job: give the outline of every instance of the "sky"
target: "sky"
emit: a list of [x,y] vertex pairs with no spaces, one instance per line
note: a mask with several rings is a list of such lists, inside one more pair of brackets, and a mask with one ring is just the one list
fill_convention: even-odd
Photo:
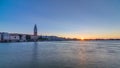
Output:
[[0,0],[0,32],[20,33],[31,34],[33,34],[33,28],[35,24],[37,24],[38,30],[39,35],[53,35],[62,37],[79,38],[84,38],[88,39],[93,38],[120,38],[120,0]]

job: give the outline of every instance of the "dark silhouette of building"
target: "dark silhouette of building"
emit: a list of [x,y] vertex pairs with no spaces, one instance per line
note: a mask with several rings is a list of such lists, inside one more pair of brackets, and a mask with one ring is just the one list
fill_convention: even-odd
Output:
[[37,25],[35,23],[34,30],[33,40],[36,41],[38,40],[37,29]]
[[37,36],[37,25],[35,23],[34,30],[34,36]]

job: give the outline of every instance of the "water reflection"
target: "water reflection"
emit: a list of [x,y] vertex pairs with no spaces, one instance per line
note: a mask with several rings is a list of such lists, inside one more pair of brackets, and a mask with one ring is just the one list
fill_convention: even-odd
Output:
[[38,59],[38,42],[34,42],[33,49],[32,53],[33,51],[32,58],[31,67],[29,68],[37,68],[39,64]]
[[[119,68],[120,66],[120,57],[119,59],[120,53],[120,42],[118,41],[110,42],[112,41],[107,42],[103,41],[92,41],[78,42],[72,41],[74,42],[41,42],[19,43],[11,43],[10,42],[9,47],[7,43],[5,44],[0,44],[0,68]],[[118,44],[113,44],[113,43],[117,43]]]
[[81,68],[86,68],[86,48],[84,46],[86,45],[81,45],[80,48],[80,54],[79,52],[80,56],[80,63],[81,61],[80,65],[81,63]]

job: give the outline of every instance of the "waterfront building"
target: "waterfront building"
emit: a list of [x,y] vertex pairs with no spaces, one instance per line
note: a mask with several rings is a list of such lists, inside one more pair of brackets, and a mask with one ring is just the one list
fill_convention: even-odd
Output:
[[23,41],[27,41],[26,38],[26,34],[19,34],[19,36],[20,40],[18,40],[22,42]]
[[1,32],[0,34],[0,42],[1,40]]
[[4,32],[2,33],[1,34],[1,41],[6,41],[6,42],[10,40],[10,38],[9,33],[5,32]]
[[37,41],[39,37],[37,34],[37,25],[35,23],[34,28],[33,35],[23,34],[13,33],[1,32],[0,35],[0,41],[4,42],[15,41],[13,42],[22,41],[20,42],[25,41]]
[[10,41],[20,41],[20,37],[19,34],[12,34],[8,35],[10,36]]
[[26,35],[24,34],[20,34],[19,37],[20,37],[20,41],[28,41],[26,39]]
[[36,40],[37,39],[35,35],[30,35],[30,39],[32,40]]

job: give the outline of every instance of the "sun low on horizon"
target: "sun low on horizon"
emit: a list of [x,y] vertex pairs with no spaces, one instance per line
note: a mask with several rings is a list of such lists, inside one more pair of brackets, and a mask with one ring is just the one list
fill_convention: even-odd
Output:
[[81,41],[85,40],[82,36],[80,39],[81,40],[83,40]]

